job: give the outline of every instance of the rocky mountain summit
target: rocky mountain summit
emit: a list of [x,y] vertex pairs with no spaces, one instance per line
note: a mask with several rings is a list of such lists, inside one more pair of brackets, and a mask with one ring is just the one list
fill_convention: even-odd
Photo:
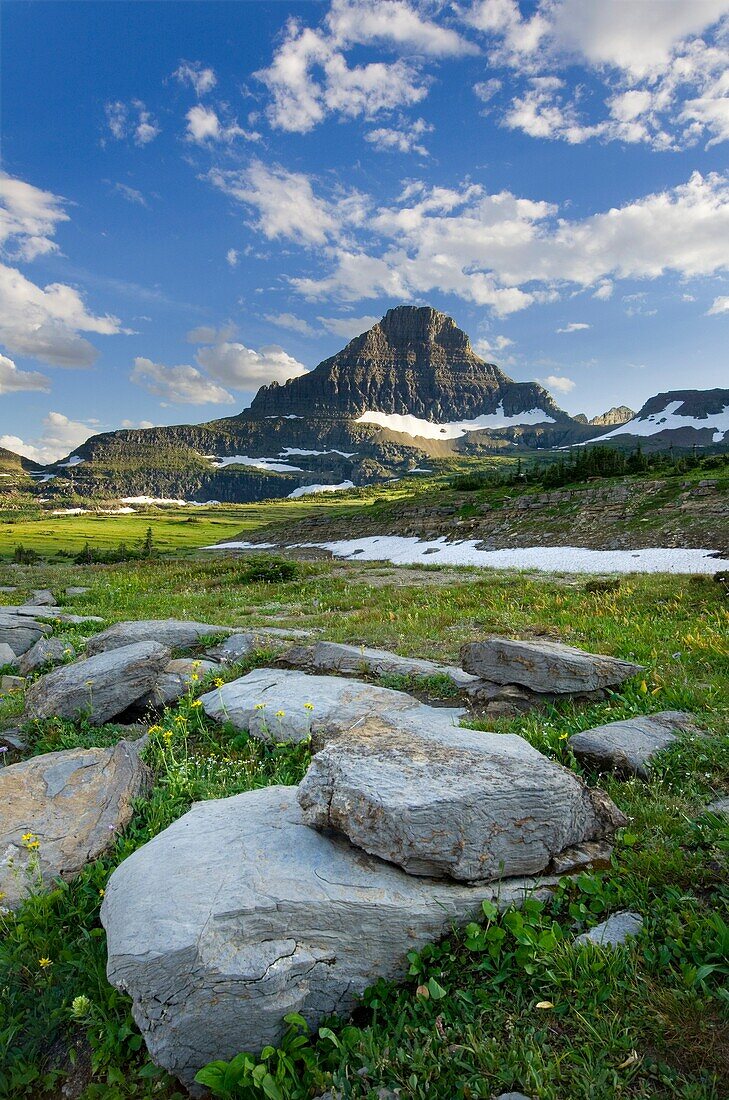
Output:
[[570,421],[570,417],[558,407],[549,393],[538,383],[516,383],[492,363],[486,362],[476,355],[467,336],[450,317],[430,307],[401,306],[388,311],[382,320],[306,375],[261,388],[251,405],[250,416],[297,416],[323,418],[349,417],[356,419],[368,411],[411,416],[437,422],[472,419],[502,409],[506,419],[531,410],[541,410],[546,421]]

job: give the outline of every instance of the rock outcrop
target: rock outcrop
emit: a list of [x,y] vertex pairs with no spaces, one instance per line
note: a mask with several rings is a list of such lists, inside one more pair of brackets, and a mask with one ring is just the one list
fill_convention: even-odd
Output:
[[56,716],[73,719],[83,715],[97,725],[115,718],[152,691],[170,658],[170,651],[157,642],[145,641],[123,646],[56,669],[39,678],[26,693],[26,720],[47,718]]
[[591,653],[556,642],[544,640],[538,641],[515,639],[494,636],[484,640],[468,643],[461,649],[462,664],[465,670],[485,680],[500,684],[520,684],[532,691],[556,694],[593,691],[620,684],[642,670],[642,666],[608,656]]
[[204,638],[233,632],[230,627],[197,622],[169,619],[167,620],[147,620],[129,621],[117,623],[88,640],[86,650],[89,655],[95,655],[137,642],[155,641],[169,648],[187,649],[198,645]]
[[452,728],[466,712],[455,708],[429,708],[406,693],[383,688],[355,679],[310,675],[290,670],[258,669],[201,696],[202,705],[209,717],[221,722],[227,721],[261,740],[278,742],[289,741],[298,742],[314,734],[320,738],[335,737],[368,718],[386,714],[391,725],[401,728],[424,714],[443,728]]
[[122,741],[112,748],[75,749],[45,754],[0,769],[0,850],[4,855],[0,868],[0,888],[5,906],[15,907],[41,883],[48,885],[56,877],[71,879],[90,861],[98,857],[115,842],[116,834],[127,825],[131,817],[133,800],[143,792],[149,780],[149,773],[139,756],[140,745]]
[[491,880],[543,872],[562,850],[608,836],[627,821],[603,792],[590,790],[571,771],[552,762],[521,737],[442,727],[428,720],[438,712],[426,708],[403,729],[397,729],[383,719],[366,721],[317,752],[298,792],[306,824],[344,834],[356,847],[402,867],[407,873],[468,881]]
[[101,913],[108,940],[108,979],[131,996],[135,1018],[154,1061],[190,1086],[197,1070],[210,1061],[277,1044],[283,1036],[285,1013],[300,1012],[314,1028],[327,1014],[348,1014],[362,991],[377,978],[399,978],[407,971],[407,953],[439,938],[453,926],[478,916],[483,899],[495,900],[502,908],[541,888],[533,878],[473,887],[415,877],[351,847],[347,841],[310,829],[304,824],[294,788],[269,787],[221,800],[201,803],[118,866],[108,883]]
[[423,659],[404,657],[388,651],[362,646],[348,645],[321,640],[312,646],[296,646],[283,656],[282,663],[292,667],[305,669],[316,672],[337,672],[349,674],[395,675],[418,678],[439,676],[447,678],[457,687],[471,686],[478,682],[477,677],[471,675],[460,668]]

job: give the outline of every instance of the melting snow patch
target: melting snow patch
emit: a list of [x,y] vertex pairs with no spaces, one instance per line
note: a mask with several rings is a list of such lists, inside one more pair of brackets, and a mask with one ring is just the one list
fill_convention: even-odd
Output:
[[252,458],[247,456],[235,455],[236,456],[214,457],[214,464],[217,468],[221,468],[231,465],[240,465],[257,468],[270,472],[302,472],[301,468],[293,465],[282,463],[273,458]]
[[338,484],[330,484],[320,485],[322,484],[300,486],[287,496],[290,500],[296,498],[306,495],[315,493],[326,492],[344,491],[355,487],[353,481],[346,480]]
[[86,460],[78,456],[71,456],[67,462],[63,463],[59,463],[56,465],[60,468],[65,468],[74,467],[81,464]]
[[445,423],[436,423],[407,414],[389,414],[376,411],[367,411],[360,416],[356,422],[373,424],[414,437],[422,437],[432,439],[453,439],[461,437],[471,431],[545,423],[555,423],[554,419],[546,414],[543,410],[537,408],[509,416],[505,414],[502,401],[493,414],[485,414],[471,420]]
[[[420,563],[485,567],[496,569],[525,569],[586,574],[603,573],[669,573],[710,574],[729,567],[729,559],[713,556],[715,552],[706,549],[652,548],[637,550],[598,550],[576,547],[531,547],[514,549],[488,550],[478,549],[478,540],[448,542],[443,538],[425,542],[413,537],[389,536],[373,536],[359,539],[297,544],[303,547],[317,547],[330,550],[335,557],[374,561],[389,561],[395,564],[413,564]],[[248,549],[254,544],[232,541],[205,549]]]

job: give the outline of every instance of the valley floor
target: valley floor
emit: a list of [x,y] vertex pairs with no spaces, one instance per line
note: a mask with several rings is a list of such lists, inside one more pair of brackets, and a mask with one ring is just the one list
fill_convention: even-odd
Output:
[[[299,1100],[321,1095],[372,1100],[487,1100],[511,1088],[543,1100],[607,1100],[611,1098],[717,1100],[727,1097],[729,1035],[726,819],[706,812],[706,805],[729,792],[729,664],[726,641],[729,618],[725,587],[708,577],[635,575],[614,581],[335,562],[292,562],[287,579],[266,583],[251,577],[246,560],[226,557],[205,560],[161,560],[106,566],[0,566],[4,604],[47,586],[74,612],[99,615],[105,620],[178,617],[249,627],[255,624],[307,628],[315,637],[385,647],[407,654],[453,662],[462,643],[491,633],[550,638],[642,663],[648,671],[600,704],[551,706],[546,712],[469,725],[520,734],[551,757],[581,772],[565,745],[570,734],[620,717],[673,709],[694,711],[709,735],[686,738],[665,754],[648,782],[604,777],[599,781],[628,817],[608,868],[567,881],[548,904],[493,920],[484,918],[483,934],[455,932],[447,942],[414,955],[404,984],[374,986],[351,1021],[337,1021],[299,1047],[269,1054],[264,1065],[274,1083],[266,1093],[251,1085],[230,1096]],[[164,735],[147,752],[156,783],[109,856],[90,864],[75,882],[29,900],[16,916],[0,916],[0,1095],[14,1098],[170,1100],[181,1095],[173,1082],[149,1063],[126,997],[112,990],[105,980],[105,943],[98,912],[108,877],[118,863],[201,799],[218,798],[271,783],[297,783],[308,763],[307,746],[265,748],[202,720],[190,697],[160,720]],[[637,942],[612,954],[570,952],[564,941],[621,908],[638,910],[646,922]],[[32,752],[114,743],[120,730],[50,719],[24,729]],[[0,698],[0,726],[11,725],[23,709],[22,690]],[[89,624],[62,628],[77,646],[93,630]],[[88,587],[86,594],[64,597],[68,586]],[[251,666],[243,663],[225,672],[232,679]]]

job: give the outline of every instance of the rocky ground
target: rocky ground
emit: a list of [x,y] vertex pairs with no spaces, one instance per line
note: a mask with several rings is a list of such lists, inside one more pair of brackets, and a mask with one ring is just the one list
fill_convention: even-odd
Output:
[[722,998],[726,928],[719,915],[726,879],[727,706],[724,590],[710,579],[638,578],[618,582],[472,577],[430,589],[427,607],[419,586],[368,584],[367,571],[307,563],[275,583],[252,580],[237,561],[71,570],[8,570],[0,611],[3,683],[0,785],[3,912],[0,946],[0,1036],[9,1055],[0,1071],[0,1093],[12,1096],[178,1097],[181,1085],[223,1096],[226,1073],[242,1097],[493,1097],[516,1087],[531,1096],[721,1098],[726,1071]]

